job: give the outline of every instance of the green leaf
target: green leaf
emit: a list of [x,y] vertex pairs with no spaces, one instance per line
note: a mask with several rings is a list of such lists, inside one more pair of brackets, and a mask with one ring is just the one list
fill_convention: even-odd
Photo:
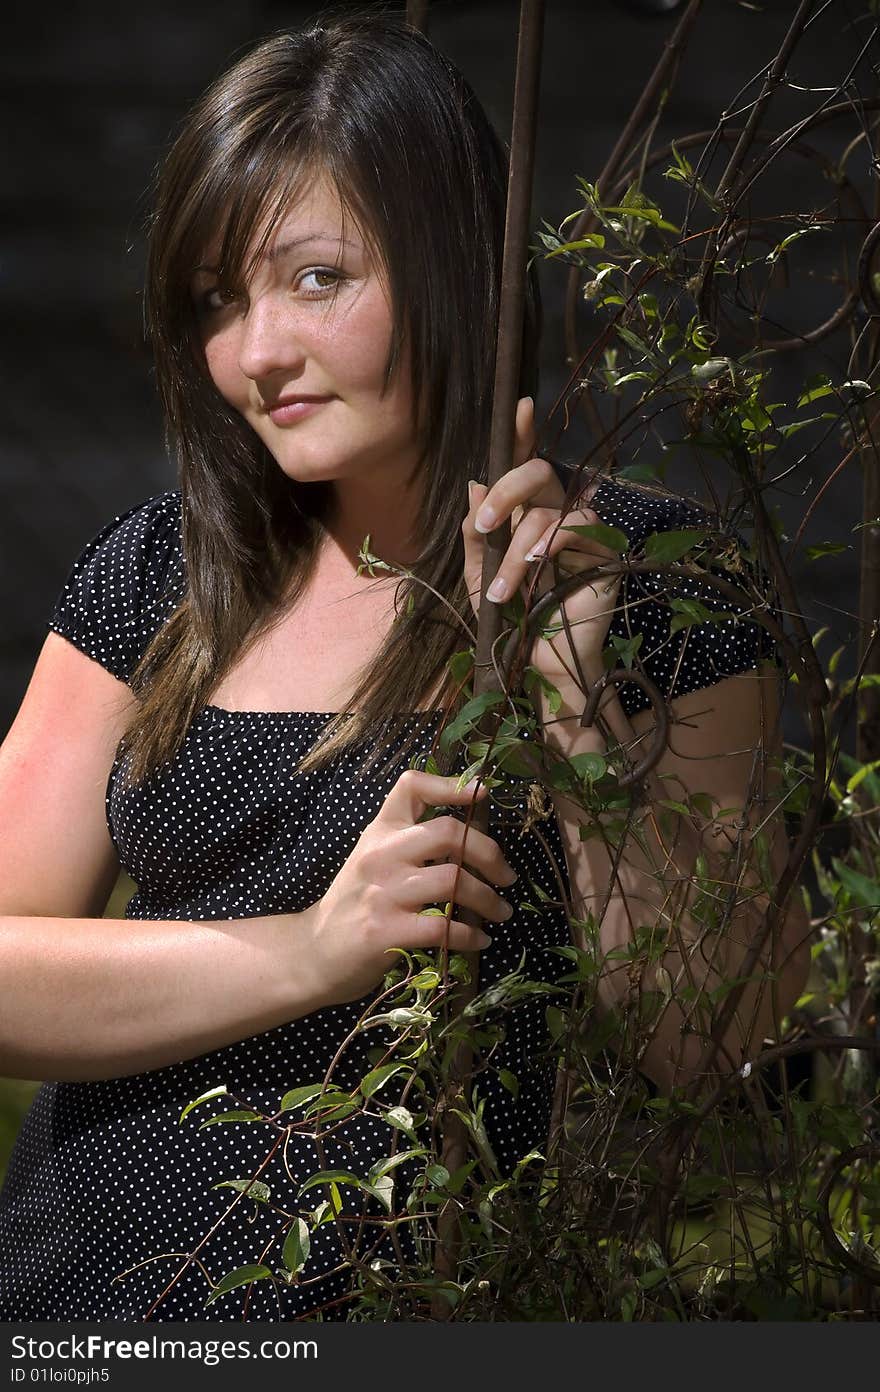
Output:
[[823,412],[818,415],[806,419],[801,421],[797,421],[782,425],[777,427],[781,436],[786,439],[803,429],[825,420],[834,420],[838,418],[835,412]]
[[332,1171],[320,1171],[313,1175],[300,1186],[298,1194],[301,1195],[311,1188],[324,1184],[336,1184],[343,1183],[361,1187],[362,1183],[361,1179],[351,1171],[343,1170],[334,1170]]
[[603,777],[607,770],[607,762],[600,754],[591,752],[571,755],[568,762],[575,770],[578,777],[591,783]]
[[645,206],[628,206],[624,205],[602,208],[603,213],[612,216],[617,215],[636,219],[650,224],[661,230],[666,230],[678,233],[682,230],[676,225],[662,218],[659,210],[647,202]]
[[765,256],[765,262],[769,265],[774,265],[781,255],[790,246],[802,237],[811,233],[826,230],[817,224],[811,224],[797,229],[782,240]]
[[447,750],[462,739],[479,721],[486,711],[500,704],[506,699],[504,693],[499,691],[487,691],[467,702],[460,712],[444,729],[440,738],[441,749]]
[[455,1170],[449,1177],[444,1187],[452,1194],[459,1194],[462,1190],[466,1181],[477,1164],[477,1159],[471,1159]]
[[562,243],[546,253],[546,259],[565,254],[588,249],[603,248],[605,244],[605,237],[601,234],[596,233],[572,242]]
[[806,547],[806,554],[811,561],[828,555],[834,555],[851,549],[849,545],[829,541]]
[[801,407],[830,394],[835,390],[828,375],[819,373],[807,379],[804,391],[798,399],[796,405]]
[[733,617],[728,611],[712,611],[695,599],[677,598],[670,601],[670,607],[675,613],[670,625],[670,635],[691,625],[709,622],[720,622]]
[[257,1264],[243,1266],[229,1273],[221,1279],[205,1302],[206,1307],[214,1302],[222,1295],[239,1286],[259,1280],[273,1277],[273,1273],[265,1266]]
[[651,484],[656,484],[658,480],[658,474],[656,468],[646,463],[635,463],[624,466],[615,472],[615,478],[620,479]]
[[650,346],[637,334],[623,325],[618,325],[617,330],[618,336],[632,349],[643,357],[654,358],[654,353]]
[[531,695],[536,687],[542,691],[547,698],[548,708],[553,715],[559,712],[562,699],[561,693],[540,670],[532,666],[528,666],[525,670],[523,680],[525,690]]
[[394,1188],[394,1177],[390,1174],[383,1174],[373,1185],[362,1181],[361,1188],[382,1204],[386,1211],[390,1214],[392,1210],[392,1200]]
[[643,631],[627,638],[618,635],[610,634],[608,638],[608,644],[614,655],[608,665],[621,665],[628,670],[632,670],[635,658],[639,651],[644,637]]
[[413,1114],[406,1108],[402,1106],[396,1106],[384,1113],[384,1119],[394,1127],[401,1130],[413,1140],[418,1141],[415,1130],[415,1120]]
[[371,1097],[392,1077],[402,1069],[403,1065],[399,1063],[391,1063],[380,1066],[368,1073],[361,1082],[360,1088],[365,1098]]
[[280,1107],[281,1112],[293,1110],[320,1094],[324,1089],[324,1083],[315,1083],[296,1088],[288,1092],[283,1096]]
[[440,1164],[432,1164],[427,1167],[425,1173],[431,1185],[438,1188],[444,1188],[449,1183],[450,1177],[450,1173],[448,1169]]
[[729,372],[732,368],[731,360],[725,356],[716,358],[710,358],[703,362],[693,364],[691,368],[691,374],[693,378],[700,382],[712,380],[724,373]]
[[428,1153],[423,1147],[416,1147],[382,1159],[373,1164],[368,1175],[368,1182],[374,1186],[378,1180],[401,1164],[409,1159],[423,1157]]
[[545,1014],[546,1022],[552,1038],[557,1041],[564,1032],[567,1027],[567,1017],[563,1011],[558,1007],[554,1006],[547,1006]]
[[409,763],[409,767],[418,771],[423,771],[435,775],[439,775],[441,771],[434,756],[423,752],[420,752],[413,755]]
[[194,1108],[215,1097],[223,1096],[228,1094],[228,1088],[224,1085],[220,1085],[204,1093],[196,1099],[188,1103],[184,1108],[180,1115],[179,1124],[181,1124],[185,1118]]
[[217,1124],[258,1121],[262,1119],[259,1114],[253,1111],[241,1109],[219,1114],[201,1123],[199,1130]]
[[[369,1017],[363,1023],[363,1028],[368,1028],[386,1024],[396,1028],[415,1028],[428,1029],[432,1023],[432,1017],[431,1012],[423,1007],[396,1007],[389,1011]],[[436,910],[437,915],[445,916],[441,910]]]
[[690,795],[691,807],[703,817],[710,820],[714,816],[716,805],[715,800],[705,793],[701,792],[695,792]]
[[434,989],[440,985],[441,979],[439,972],[432,968],[425,968],[414,976],[409,983],[414,989],[421,990],[430,990]]
[[[624,386],[636,381],[648,381],[652,380],[652,374],[644,371],[634,370],[623,374],[619,376],[615,376],[611,373],[606,374],[610,386],[616,389]],[[603,305],[608,303],[608,297],[603,301]]]
[[348,1100],[330,1105],[314,1102],[307,1113],[308,1117],[316,1116],[321,1126],[326,1126],[333,1122],[341,1120],[361,1110],[363,1104],[358,1100]]
[[453,678],[458,682],[464,682],[470,677],[474,666],[474,655],[471,649],[455,652],[449,659],[447,665]]
[[684,530],[656,532],[648,536],[644,544],[645,558],[663,564],[675,562],[698,544],[706,540],[707,534],[704,530],[684,529]]
[[628,550],[630,545],[629,537],[621,530],[615,527],[600,522],[593,524],[571,525],[562,526],[560,530],[570,531],[586,539],[592,540],[605,547],[620,554]]
[[837,857],[832,857],[832,863],[840,881],[855,902],[864,907],[876,910],[880,907],[880,884],[848,866]]
[[310,1237],[308,1225],[302,1218],[295,1218],[286,1236],[282,1252],[282,1261],[289,1272],[293,1275],[302,1270],[308,1258],[310,1247]]
[[514,1097],[518,1096],[519,1090],[519,1085],[517,1077],[508,1070],[502,1068],[498,1070],[498,1077],[502,1084]]
[[328,1111],[342,1107],[351,1107],[358,1108],[361,1104],[349,1094],[337,1088],[329,1088],[306,1104],[305,1115],[309,1117],[320,1115],[326,1120]]
[[854,792],[860,785],[860,784],[880,767],[880,760],[876,760],[858,768],[847,781],[846,788],[848,793]]
[[270,1199],[270,1187],[262,1181],[243,1179],[234,1179],[220,1182],[210,1186],[214,1189],[228,1187],[240,1192],[246,1192],[246,1196],[258,1202],[268,1203]]

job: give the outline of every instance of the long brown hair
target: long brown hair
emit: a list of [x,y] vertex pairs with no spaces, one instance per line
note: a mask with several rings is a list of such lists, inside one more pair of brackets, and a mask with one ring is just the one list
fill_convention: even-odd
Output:
[[[318,172],[327,176],[388,275],[394,325],[385,383],[391,382],[407,344],[426,474],[419,520],[422,549],[397,594],[397,616],[380,651],[359,681],[349,712],[333,720],[300,769],[316,768],[380,727],[395,734],[398,716],[415,713],[442,677],[441,706],[451,701],[454,687],[444,669],[452,652],[464,645],[461,628],[438,594],[469,620],[460,526],[466,507],[466,480],[486,477],[507,180],[506,152],[465,79],[426,39],[391,16],[374,13],[329,18],[301,31],[278,34],[260,43],[213,84],[186,118],[159,175],[150,234],[146,312],[169,441],[179,465],[187,587],[183,600],[149,645],[131,681],[140,703],[127,737],[130,777],[139,782],[176,753],[193,718],[232,664],[304,590],[312,573],[332,497],[330,483],[304,485],[286,477],[255,433],[223,399],[207,374],[190,289],[191,277],[212,237],[221,236],[218,275],[221,287],[236,286],[254,264],[243,265],[255,228],[263,229],[258,255],[299,189]],[[520,392],[534,394],[539,313],[536,282],[530,278]]]

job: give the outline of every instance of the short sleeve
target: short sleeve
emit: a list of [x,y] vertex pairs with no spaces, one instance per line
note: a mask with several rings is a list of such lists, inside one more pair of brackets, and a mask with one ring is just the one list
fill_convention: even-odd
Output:
[[[762,660],[776,658],[776,643],[748,609],[733,602],[708,583],[689,577],[673,577],[658,571],[626,574],[616,611],[609,629],[609,648],[613,637],[627,642],[639,638],[637,657],[642,670],[668,700],[716,684],[735,674],[754,669]],[[713,527],[713,520],[706,511],[682,497],[659,495],[605,478],[593,496],[592,505],[603,522],[623,530],[634,548],[654,532]],[[635,683],[622,683],[619,689],[620,701],[628,716],[651,705],[647,695]],[[672,633],[675,600],[697,602],[690,616],[700,619]],[[714,564],[710,570],[736,584],[737,577]],[[708,612],[726,616],[716,620],[701,617]],[[730,542],[741,547],[742,539],[733,535]],[[766,607],[775,612],[768,598]]]
[[46,626],[61,635],[121,680],[127,683],[151,639],[181,600],[184,589],[180,493],[170,492],[156,496],[113,519],[86,546],[74,564]]

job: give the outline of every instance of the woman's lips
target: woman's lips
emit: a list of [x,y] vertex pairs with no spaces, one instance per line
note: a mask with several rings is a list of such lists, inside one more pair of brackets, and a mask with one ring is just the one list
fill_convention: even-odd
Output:
[[280,403],[268,411],[269,417],[276,426],[287,426],[295,424],[313,413],[333,398],[321,398],[303,399]]

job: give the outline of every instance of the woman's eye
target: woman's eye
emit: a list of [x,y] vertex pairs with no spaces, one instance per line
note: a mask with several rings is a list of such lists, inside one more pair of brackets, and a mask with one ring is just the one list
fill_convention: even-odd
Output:
[[297,281],[297,288],[304,290],[306,297],[314,297],[325,294],[329,291],[336,289],[344,278],[339,271],[333,268],[317,267],[304,271]]
[[205,312],[217,312],[228,307],[235,302],[236,296],[233,291],[214,287],[202,294],[200,298],[200,308]]

